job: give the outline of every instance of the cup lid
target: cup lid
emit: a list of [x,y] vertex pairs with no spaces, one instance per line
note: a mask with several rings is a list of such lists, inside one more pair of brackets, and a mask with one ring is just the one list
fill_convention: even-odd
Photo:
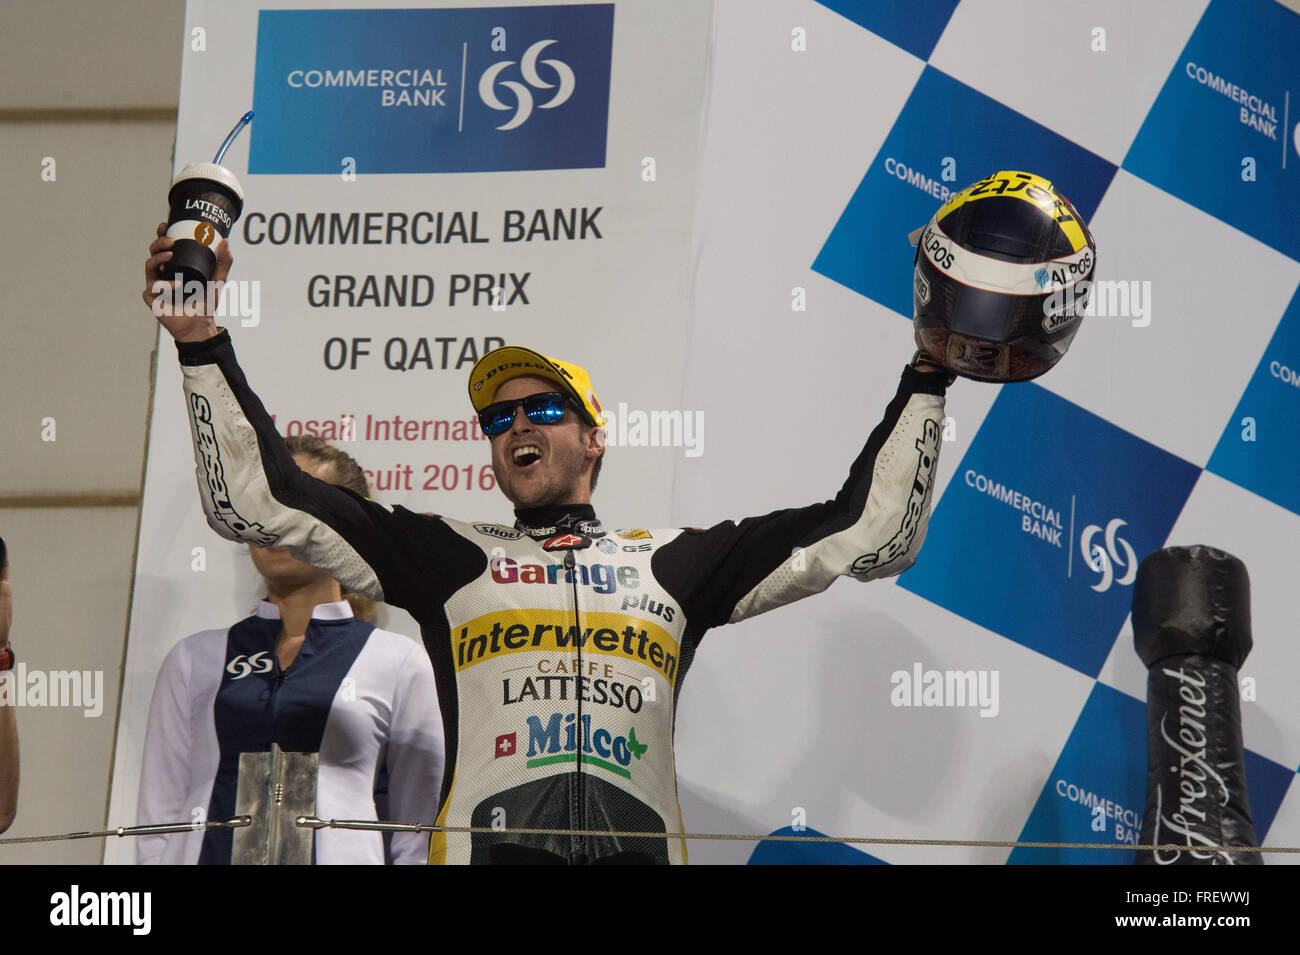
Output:
[[180,170],[172,183],[172,188],[181,181],[196,178],[203,178],[215,181],[232,190],[238,197],[242,205],[245,198],[243,190],[238,180],[233,173],[224,167],[210,162],[189,163]]

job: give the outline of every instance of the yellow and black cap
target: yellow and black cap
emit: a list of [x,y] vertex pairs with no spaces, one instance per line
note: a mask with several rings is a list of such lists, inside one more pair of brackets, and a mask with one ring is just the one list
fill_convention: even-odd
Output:
[[564,392],[572,398],[583,411],[588,424],[597,427],[605,427],[606,418],[592,387],[588,373],[580,366],[544,355],[531,349],[520,346],[507,346],[490,351],[476,363],[470,374],[468,385],[469,395],[476,412],[481,412],[494,402],[497,391],[502,384],[516,376],[539,376],[556,381]]

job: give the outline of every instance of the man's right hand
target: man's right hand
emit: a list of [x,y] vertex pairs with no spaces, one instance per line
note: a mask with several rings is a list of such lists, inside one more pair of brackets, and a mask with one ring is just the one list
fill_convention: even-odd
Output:
[[228,276],[233,260],[227,240],[222,239],[218,245],[216,269],[209,283],[211,292],[206,296],[189,296],[189,305],[179,277],[169,281],[162,276],[163,264],[172,257],[171,247],[176,240],[166,236],[166,223],[159,223],[156,238],[149,246],[150,255],[145,264],[146,285],[141,297],[160,323],[176,341],[202,341],[220,334],[211,313],[219,300],[220,290]]

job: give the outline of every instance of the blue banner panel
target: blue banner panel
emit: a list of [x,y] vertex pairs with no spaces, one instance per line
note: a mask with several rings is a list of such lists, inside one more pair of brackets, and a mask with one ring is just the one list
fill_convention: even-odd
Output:
[[1140,559],[1163,545],[1201,470],[1032,383],[1004,386],[936,508],[917,564],[899,578],[900,586],[982,626],[1095,678],[1099,673],[1131,608],[1132,585]]
[[1299,288],[1282,318],[1258,366],[1207,464],[1205,469],[1300,515],[1300,405],[1300,292]]
[[[1296,779],[1296,772],[1246,748],[1244,755],[1247,789],[1257,840],[1263,843],[1291,784]],[[1275,857],[1264,856],[1266,864],[1278,861]]]
[[927,66],[885,141],[814,262],[813,270],[911,319],[912,315],[912,249],[905,237],[923,225],[951,194],[999,170],[1031,171],[1053,182],[1086,220],[1091,218],[1117,170],[1113,164],[938,70]]
[[614,5],[608,4],[425,10],[265,11],[259,13],[249,171],[255,174],[385,174],[590,168],[604,166],[609,105]]
[[[1146,704],[1103,684],[1096,684],[1051,772],[1020,835],[1019,841],[1093,843],[1138,845],[1146,792]],[[1122,850],[1048,849],[1014,848],[1008,864],[1053,864],[1128,865],[1133,863],[1135,852]]]
[[[1138,844],[1146,799],[1146,704],[1100,683],[1096,685],[1038,798],[1020,837],[1019,841]],[[1245,755],[1247,786],[1256,836],[1262,843],[1296,773],[1247,749]],[[1008,864],[1132,864],[1135,854],[1121,850],[1021,848],[1012,851]]]
[[1123,163],[1124,169],[1296,259],[1300,259],[1300,233],[1295,226],[1300,214],[1300,143],[1297,139],[1297,100],[1293,94],[1300,92],[1300,16],[1273,0],[1213,0],[1172,70]]
[[[888,865],[885,861],[844,843],[835,842],[813,843],[773,842],[760,842],[751,855],[747,865]],[[770,833],[771,835],[786,836],[824,837],[824,834],[807,827],[796,832],[793,827],[788,826]]]
[[912,0],[901,4],[894,0],[818,0],[822,5],[885,39],[921,59],[928,59],[960,0]]

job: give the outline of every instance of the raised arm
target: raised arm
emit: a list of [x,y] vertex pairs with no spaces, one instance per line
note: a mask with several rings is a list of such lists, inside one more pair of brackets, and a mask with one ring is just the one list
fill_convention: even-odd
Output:
[[[296,558],[326,571],[350,590],[406,608],[444,598],[483,569],[483,555],[441,521],[399,508],[389,508],[307,474],[299,469],[236,360],[230,337],[207,315],[186,315],[168,305],[172,297],[160,274],[173,240],[160,235],[150,247],[144,297],[161,324],[176,340],[194,446],[201,500],[209,525],[225,538],[259,546],[286,546]],[[213,282],[225,281],[233,260],[223,239]]]
[[913,565],[926,533],[941,440],[946,375],[910,367],[905,368],[897,391],[835,498],[827,502],[719,524],[704,530],[688,530],[658,550],[653,558],[654,574],[679,600],[696,637],[709,627],[741,620],[826,589],[840,575],[863,581],[896,575]]

